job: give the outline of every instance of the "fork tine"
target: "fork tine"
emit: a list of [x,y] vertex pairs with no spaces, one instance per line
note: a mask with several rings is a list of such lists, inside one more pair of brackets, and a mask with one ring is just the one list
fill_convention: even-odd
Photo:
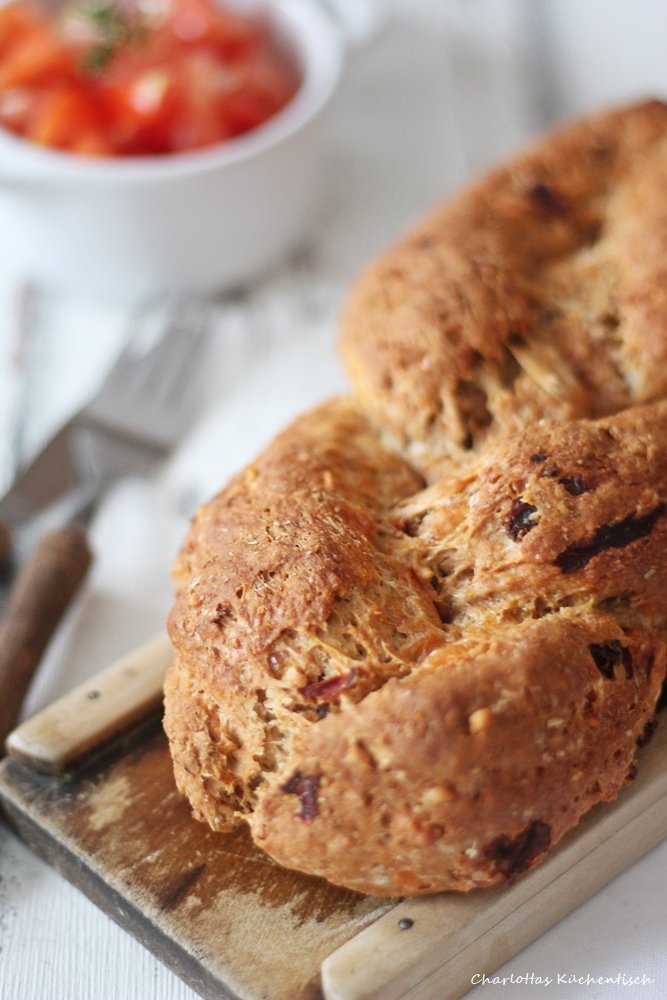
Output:
[[187,302],[184,307],[175,314],[164,335],[164,344],[171,344],[160,374],[158,391],[161,399],[171,399],[177,390],[185,397],[195,388],[191,376],[200,363],[199,355],[200,341],[207,339],[210,331],[210,312],[198,308],[193,311]]
[[208,337],[211,304],[198,304],[182,301],[157,305],[151,317],[147,309],[142,320],[155,326],[150,336],[137,326],[98,394],[57,432],[19,476],[14,485],[0,501],[0,516],[15,528],[25,525],[37,515],[59,503],[75,489],[100,490],[117,476],[148,473],[177,441],[198,410],[201,384],[195,376]]
[[147,408],[151,406],[157,412],[162,412],[167,404],[179,410],[186,406],[197,385],[193,382],[192,375],[200,363],[201,346],[209,334],[209,313],[200,309],[193,310],[188,302],[178,305],[173,313],[168,314],[160,338],[137,363],[132,374],[136,381],[135,390],[144,392],[144,402]]
[[173,444],[190,416],[200,387],[199,380],[193,378],[196,369],[200,367],[202,350],[208,339],[212,305],[186,296],[174,296],[148,305],[134,319],[130,336],[98,394],[87,408],[87,415],[104,424],[108,431],[114,431],[152,440],[164,447]]
[[98,393],[98,398],[107,393],[113,394],[128,390],[128,379],[131,384],[137,377],[142,378],[141,363],[158,348],[167,353],[164,344],[166,334],[170,328],[171,308],[170,299],[158,299],[145,304],[130,318],[129,329],[124,345],[108,373]]

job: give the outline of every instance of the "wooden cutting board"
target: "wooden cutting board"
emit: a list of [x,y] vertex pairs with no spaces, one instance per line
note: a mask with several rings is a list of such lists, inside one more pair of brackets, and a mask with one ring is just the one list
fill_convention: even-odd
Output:
[[614,805],[597,807],[544,863],[511,886],[462,895],[450,894],[404,902],[365,897],[281,868],[254,847],[244,829],[229,835],[215,834],[191,819],[187,804],[175,789],[166,742],[156,709],[161,679],[169,654],[165,641],[158,639],[17,729],[9,741],[11,755],[0,766],[0,800],[20,836],[204,997],[237,1000],[453,1000],[469,990],[472,973],[493,971],[662,839],[667,831],[667,725],[662,726],[642,756],[638,777]]

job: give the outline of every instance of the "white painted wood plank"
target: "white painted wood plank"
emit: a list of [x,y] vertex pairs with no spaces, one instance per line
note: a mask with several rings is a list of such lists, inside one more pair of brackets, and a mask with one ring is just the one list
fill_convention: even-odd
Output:
[[667,94],[667,66],[664,43],[667,32],[667,6],[663,0],[599,0],[541,0],[547,17],[553,62],[558,71],[557,76],[563,110],[569,114],[576,114],[600,106],[652,96],[665,98]]
[[137,942],[118,927],[81,894],[20,843],[3,825],[0,830],[0,996],[5,1000],[195,1000],[196,995]]

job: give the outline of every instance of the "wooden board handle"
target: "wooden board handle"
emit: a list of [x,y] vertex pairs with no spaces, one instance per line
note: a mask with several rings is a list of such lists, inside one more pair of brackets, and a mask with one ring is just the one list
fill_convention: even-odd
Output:
[[6,745],[8,755],[22,760],[41,771],[52,773],[63,771],[70,763],[145,717],[161,704],[164,676],[174,653],[166,635],[160,634],[79,686],[24,723],[9,735]]
[[91,555],[85,534],[79,527],[71,526],[44,534],[22,568],[13,587],[0,629],[0,747],[15,724],[32,677],[52,636],[84,579],[91,561]]

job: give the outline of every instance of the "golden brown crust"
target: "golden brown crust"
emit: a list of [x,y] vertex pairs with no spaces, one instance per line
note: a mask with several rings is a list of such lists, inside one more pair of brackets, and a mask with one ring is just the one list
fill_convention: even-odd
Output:
[[[515,441],[499,440],[461,474],[422,489],[408,467],[379,445],[350,401],[326,405],[290,428],[257,463],[200,513],[180,561],[181,592],[169,625],[180,658],[168,677],[166,722],[179,780],[199,816],[221,830],[246,817],[257,841],[279,860],[368,893],[400,894],[489,885],[531,863],[597,801],[614,798],[633,765],[637,742],[651,718],[665,671],[663,612],[667,595],[667,403],[632,409],[598,422],[542,422]],[[379,503],[375,477],[394,483]]]
[[490,433],[520,427],[538,417],[596,417],[667,394],[667,210],[663,182],[667,150],[667,106],[656,101],[587,119],[562,129],[446,203],[402,243],[368,268],[348,299],[343,316],[343,355],[365,409],[426,474],[437,475],[445,455],[459,459],[462,451],[481,445]]
[[[494,884],[532,866],[596,802],[613,799],[634,770],[636,753],[650,727],[666,667],[667,544],[667,401],[632,406],[667,394],[657,362],[667,350],[667,310],[662,310],[657,260],[638,250],[642,225],[657,248],[667,239],[667,214],[647,210],[644,191],[654,186],[658,150],[667,140],[667,109],[653,103],[572,127],[460,197],[364,278],[347,312],[346,351],[361,391],[358,399],[337,399],[298,420],[197,516],[176,567],[177,600],[168,625],[178,655],[166,681],[166,723],[179,787],[189,796],[195,815],[220,830],[247,820],[256,841],[282,863],[379,896],[416,894]],[[631,160],[640,152],[646,172],[641,193]],[[378,425],[402,450],[398,454],[380,441]],[[635,258],[623,257],[621,232]],[[613,300],[614,321],[600,319]],[[544,187],[526,198],[526,184]]]
[[[200,510],[175,570],[179,596],[170,618],[170,631],[180,659],[167,684],[167,722],[179,784],[187,786],[196,812],[220,828],[252,808],[255,784],[261,781],[297,730],[318,718],[317,705],[308,685],[317,684],[323,675],[351,675],[347,698],[360,697],[388,675],[402,672],[441,641],[440,625],[427,585],[416,586],[411,569],[395,562],[378,546],[378,511],[415,492],[422,482],[400,459],[380,447],[367,422],[350,400],[339,400],[298,421],[213,503]],[[383,619],[399,622],[407,611],[420,632],[384,634],[376,621],[381,606]],[[368,607],[357,621],[359,594]],[[361,669],[360,659],[367,659],[374,669]]]
[[[531,621],[445,646],[424,661],[409,679],[393,679],[351,712],[337,714],[317,726],[290,756],[282,773],[271,776],[249,821],[256,841],[283,864],[315,872],[354,889],[378,895],[400,895],[489,886],[528,867],[597,801],[614,799],[625,780],[647,717],[651,716],[658,679],[646,686],[644,671],[650,658],[650,644],[633,646],[642,692],[639,698],[634,683],[619,675],[614,682],[602,679],[589,652],[591,643],[629,642],[615,624],[581,612],[568,612],[559,622]],[[301,818],[298,796],[284,792],[294,774],[317,779],[317,815],[310,823]]]

